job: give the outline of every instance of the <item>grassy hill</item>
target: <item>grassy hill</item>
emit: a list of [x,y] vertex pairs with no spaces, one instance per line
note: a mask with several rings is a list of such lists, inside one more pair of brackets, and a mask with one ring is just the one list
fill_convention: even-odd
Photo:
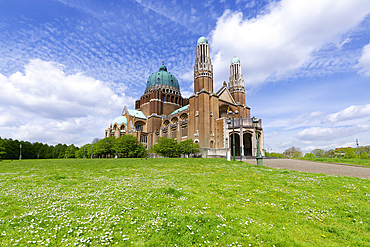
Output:
[[367,246],[370,241],[370,180],[348,177],[340,177],[283,170],[255,166],[240,162],[229,162],[219,159],[66,159],[62,160],[38,160],[4,161],[0,163],[0,244],[4,245],[81,246],[113,245],[120,246],[300,246]]

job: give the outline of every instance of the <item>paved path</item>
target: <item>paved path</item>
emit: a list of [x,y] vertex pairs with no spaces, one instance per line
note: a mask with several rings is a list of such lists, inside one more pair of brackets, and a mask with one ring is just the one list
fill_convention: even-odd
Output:
[[[320,173],[332,175],[340,175],[370,179],[370,168],[364,167],[347,165],[343,164],[332,164],[324,163],[309,161],[298,160],[282,159],[263,159],[263,166],[278,168],[283,169],[290,169],[298,171],[314,173]],[[245,162],[256,165],[256,159],[246,159]]]

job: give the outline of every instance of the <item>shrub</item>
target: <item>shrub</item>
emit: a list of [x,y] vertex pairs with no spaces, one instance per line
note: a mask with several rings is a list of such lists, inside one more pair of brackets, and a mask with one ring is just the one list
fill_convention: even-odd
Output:
[[307,153],[303,156],[306,158],[315,158],[316,156],[312,153]]
[[271,152],[270,154],[269,152],[269,157],[276,157],[280,159],[285,157],[284,156],[282,153],[277,153]]

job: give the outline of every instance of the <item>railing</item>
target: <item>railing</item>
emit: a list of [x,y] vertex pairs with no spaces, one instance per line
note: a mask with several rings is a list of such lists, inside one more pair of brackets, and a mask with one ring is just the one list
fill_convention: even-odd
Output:
[[[249,128],[254,128],[253,119],[251,118],[235,118],[234,121],[234,129],[242,127]],[[260,118],[257,124],[257,129],[262,129],[262,121]],[[228,129],[232,129],[232,122],[228,124]]]

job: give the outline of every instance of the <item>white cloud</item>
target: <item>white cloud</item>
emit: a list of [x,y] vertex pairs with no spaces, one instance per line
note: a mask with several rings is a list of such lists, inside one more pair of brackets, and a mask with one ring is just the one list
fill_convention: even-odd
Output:
[[324,114],[324,112],[319,111],[315,111],[309,114],[302,114],[297,117],[290,122],[291,126],[292,125],[307,123],[312,123],[312,121],[318,120],[316,119]]
[[357,72],[367,77],[370,76],[370,43],[363,47],[362,54],[358,61],[358,64],[355,65],[355,68],[359,68],[360,70]]
[[370,104],[366,104],[368,105],[356,105],[358,106],[353,105],[342,110],[336,113],[331,114],[326,116],[322,121],[322,123],[325,123],[334,124],[338,122],[349,120],[357,119],[359,118],[370,117]]
[[328,127],[312,127],[304,130],[297,133],[296,137],[300,140],[305,141],[328,141],[338,139],[345,137],[352,136],[352,135],[365,132],[370,131],[370,125],[355,125],[357,126],[343,127],[332,128]]
[[120,114],[125,103],[131,104],[134,99],[124,94],[118,95],[106,83],[84,75],[80,73],[68,75],[64,71],[64,65],[35,59],[30,61],[25,67],[23,73],[18,71],[7,77],[0,73],[0,90],[2,94],[0,101],[0,124],[1,128],[0,135],[5,138],[14,138],[22,140],[46,142],[54,144],[59,142],[81,144],[89,142],[95,137],[104,137],[103,129],[107,128],[111,119]]
[[212,34],[211,45],[214,59],[213,63],[217,85],[221,85],[222,81],[228,78],[230,59],[236,55],[241,59],[246,84],[259,84],[270,78],[283,78],[312,60],[312,53],[331,43],[338,44],[345,42],[343,35],[357,26],[370,12],[370,1],[366,0],[303,0],[299,1],[293,0],[283,0],[277,3],[272,2],[267,9],[267,14],[262,14],[252,19],[244,19],[242,13],[227,11],[218,19],[217,25]]

